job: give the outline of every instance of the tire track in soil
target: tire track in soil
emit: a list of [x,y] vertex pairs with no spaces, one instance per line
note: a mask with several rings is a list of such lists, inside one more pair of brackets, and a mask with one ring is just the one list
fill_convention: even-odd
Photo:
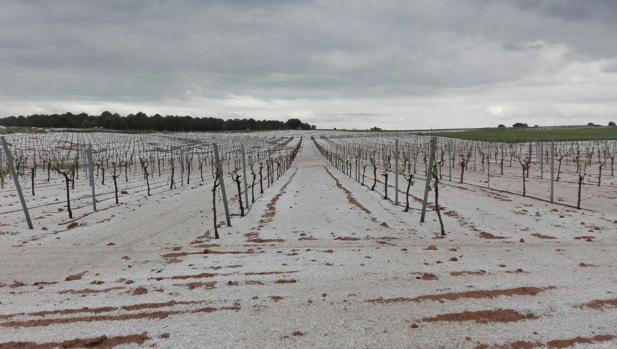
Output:
[[[342,185],[338,178],[333,175],[326,166],[323,166],[325,170],[328,174],[335,182],[336,186],[344,192],[349,203],[362,211],[367,214],[372,222],[379,224],[378,220],[375,217],[371,216],[371,211],[361,204],[355,197],[351,191]],[[386,222],[382,222],[379,226],[386,228],[390,228]]]
[[286,189],[295,177],[298,172],[299,168],[296,168],[285,184],[281,187],[278,193],[270,200],[266,206],[266,210],[262,215],[260,220],[258,226],[253,228],[253,231],[245,234],[248,242],[259,243],[285,242],[281,239],[265,240],[259,238],[259,231],[263,229],[266,225],[272,221],[277,212],[276,209],[276,205],[278,201],[282,196],[285,192]]

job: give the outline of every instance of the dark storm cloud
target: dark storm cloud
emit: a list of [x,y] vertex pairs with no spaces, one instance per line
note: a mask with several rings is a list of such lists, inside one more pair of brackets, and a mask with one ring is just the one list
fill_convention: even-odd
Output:
[[[0,1],[0,98],[13,106],[0,114],[10,114],[21,103],[45,110],[75,107],[81,102],[103,108],[105,103],[145,109],[214,111],[269,112],[278,118],[295,111],[306,114],[317,113],[319,101],[339,109],[324,113],[341,122],[359,120],[357,113],[388,116],[397,115],[397,111],[361,110],[364,106],[376,107],[378,99],[474,97],[489,90],[498,102],[504,86],[514,86],[509,96],[518,103],[538,103],[519,99],[521,81],[543,84],[556,76],[571,79],[571,75],[585,74],[577,64],[600,64],[596,71],[610,73],[617,57],[617,1],[454,1],[282,1],[163,1],[96,1],[56,0],[52,1]],[[486,114],[487,105],[471,108]]]

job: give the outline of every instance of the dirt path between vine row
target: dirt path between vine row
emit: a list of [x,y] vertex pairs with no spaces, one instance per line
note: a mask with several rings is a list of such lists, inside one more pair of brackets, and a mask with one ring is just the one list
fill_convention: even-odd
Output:
[[[294,165],[253,205],[244,218],[234,217],[232,227],[221,227],[221,240],[211,240],[208,189],[180,192],[155,200],[141,202],[129,212],[116,211],[108,224],[86,224],[54,237],[38,240],[36,246],[2,247],[0,283],[0,348],[52,348],[66,346],[187,348],[220,347],[324,347],[515,348],[591,346],[606,348],[617,347],[617,231],[612,214],[592,212],[572,212],[516,197],[505,200],[489,195],[474,196],[457,187],[440,189],[447,212],[444,217],[448,235],[440,239],[435,214],[429,210],[427,223],[420,225],[417,201],[409,213],[341,173],[320,156],[309,139],[305,139]],[[90,218],[92,223],[107,218],[111,214],[103,211]],[[422,184],[416,183],[411,193],[420,198]]]

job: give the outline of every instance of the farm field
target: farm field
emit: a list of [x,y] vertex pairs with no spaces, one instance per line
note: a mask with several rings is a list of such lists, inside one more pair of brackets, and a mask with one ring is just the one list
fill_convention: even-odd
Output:
[[[245,134],[171,133],[136,134],[94,133],[7,134],[34,229],[28,229],[12,179],[7,173],[0,194],[0,348],[40,348],[81,346],[178,348],[185,347],[273,347],[563,348],[576,347],[614,348],[617,344],[617,178],[614,173],[615,141],[504,144],[436,137],[432,152],[430,137],[402,133],[383,134],[315,131],[281,131]],[[217,143],[232,225],[226,226],[214,148]],[[428,171],[432,173],[425,222],[419,223]],[[93,211],[89,178],[94,177],[98,211]],[[71,194],[72,217],[67,216],[66,189]],[[553,158],[554,193],[550,203],[551,164]],[[246,188],[237,176],[248,178]],[[59,173],[66,170],[71,181]],[[439,211],[445,234],[441,234]],[[93,146],[91,163],[87,152]]]
[[509,142],[514,143],[536,141],[579,141],[602,140],[617,140],[617,127],[580,127],[572,126],[569,127],[509,128],[502,129],[498,128],[473,129],[450,131],[445,132],[438,130],[429,133],[435,136],[449,137],[468,140],[483,141]]

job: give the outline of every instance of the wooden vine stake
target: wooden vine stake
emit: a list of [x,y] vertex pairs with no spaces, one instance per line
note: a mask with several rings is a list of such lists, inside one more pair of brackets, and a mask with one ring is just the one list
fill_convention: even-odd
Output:
[[395,138],[395,191],[395,205],[398,205],[399,201],[399,140]]
[[425,218],[426,208],[432,175],[434,159],[435,155],[436,143],[437,138],[433,137],[430,142],[430,150],[429,165],[427,170],[425,187],[420,222],[424,224]]
[[248,192],[246,168],[246,156],[245,147],[243,143],[241,146],[242,165],[243,175],[243,184],[244,188],[245,200],[246,207],[247,209],[250,207],[249,200]]
[[90,144],[87,151],[87,156],[89,175],[89,180],[91,188],[92,204],[94,212],[95,211],[97,211],[96,202],[95,184],[94,175],[94,167],[93,156],[92,145]]
[[26,203],[23,194],[21,187],[18,180],[18,176],[15,170],[13,159],[12,155],[8,147],[8,145],[4,136],[1,136],[0,138],[7,160],[6,158],[7,163],[15,184],[22,207],[29,229],[33,229],[33,226]]
[[223,173],[223,169],[220,160],[219,154],[218,147],[216,143],[213,143],[213,148],[215,157],[216,165],[220,172],[221,178],[220,185],[221,187],[221,191],[224,207],[226,218],[227,226],[231,228],[231,223],[228,205],[224,181]]

